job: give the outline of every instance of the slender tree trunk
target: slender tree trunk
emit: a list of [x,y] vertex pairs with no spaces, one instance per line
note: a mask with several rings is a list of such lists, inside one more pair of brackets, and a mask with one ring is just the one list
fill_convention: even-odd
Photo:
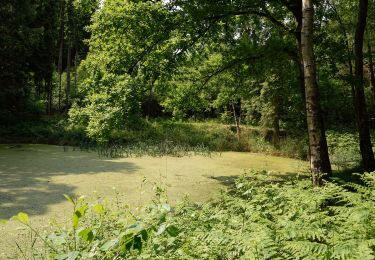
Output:
[[[295,35],[297,44],[297,50],[298,58],[296,62],[297,62],[298,70],[299,74],[298,75],[298,79],[301,96],[304,105],[306,103],[305,96],[305,82],[304,67],[302,55],[302,41],[301,37],[302,25],[302,0],[297,0],[293,8],[293,14],[296,20],[297,24]],[[306,114],[304,110],[303,113],[303,117],[306,118]],[[305,119],[304,122],[304,126],[307,127],[307,123]]]
[[339,21],[340,28],[345,38],[345,43],[349,72],[349,83],[351,88],[351,92],[353,99],[353,108],[355,108],[355,94],[354,75],[352,59],[352,55],[353,51],[351,47],[350,48],[348,33],[343,22],[341,18],[334,2],[330,4],[336,16],[338,23]]
[[302,51],[302,55],[304,67],[305,89],[307,125],[309,141],[310,153],[310,167],[312,175],[312,181],[314,186],[320,185],[323,172],[324,173],[330,175],[332,171],[329,159],[327,143],[325,133],[319,99],[319,94],[316,76],[316,68],[313,47],[313,25],[314,13],[313,0],[302,0],[302,30],[301,35]]
[[38,79],[35,81],[36,89],[36,95],[38,99],[40,99],[42,91],[43,82],[42,79]]
[[59,86],[58,101],[58,109],[60,112],[61,108],[61,98],[62,94],[61,96],[62,90],[62,72],[59,71]]
[[274,110],[273,127],[273,143],[275,147],[279,148],[280,144],[280,120],[279,113],[277,107],[278,106],[274,106]]
[[370,44],[368,41],[368,50],[369,62],[370,80],[372,88],[373,100],[374,108],[374,112],[375,110],[375,76],[374,65],[372,55],[372,49]]
[[[77,71],[78,63],[77,65],[78,61],[78,54],[76,49],[75,53],[74,66],[74,87],[76,92],[77,90]],[[74,93],[76,93],[75,91]]]
[[68,110],[70,103],[70,98],[71,80],[71,47],[70,43],[68,43],[67,50],[67,61],[66,78],[66,107]]
[[151,82],[150,87],[147,100],[147,113],[146,120],[148,121],[151,116],[151,105],[153,93],[153,85],[152,87],[153,82],[152,84]]
[[351,55],[352,51],[350,50],[348,40],[346,40],[346,44],[348,49],[348,61],[350,77],[350,82],[351,90],[353,101],[354,108],[356,107],[355,98],[356,94],[355,93],[355,85],[353,80],[354,78],[353,67]]
[[240,126],[239,119],[237,115],[235,107],[234,102],[232,102],[232,106],[233,114],[236,128],[237,138],[239,142],[240,140],[241,131]]
[[369,128],[367,112],[365,98],[364,90],[363,53],[363,45],[364,35],[367,19],[368,0],[359,0],[359,8],[357,25],[355,35],[355,105],[357,126],[359,131],[360,147],[362,158],[363,166],[365,171],[375,171],[375,161],[373,152]]
[[305,101],[305,85],[304,81],[305,81],[304,71],[304,67],[302,53],[302,41],[301,37],[302,23],[302,16],[301,19],[296,17],[297,23],[298,23],[296,32],[297,48],[298,53],[298,57],[299,63],[298,61],[299,77],[299,85],[303,101]]
[[46,106],[46,114],[49,115],[49,89],[46,78],[44,81],[44,84],[45,94]]
[[355,98],[355,88],[353,80],[354,77],[352,59],[352,50],[350,47],[348,38],[347,33],[343,24],[342,23],[341,19],[339,16],[339,20],[340,26],[341,26],[345,36],[345,43],[347,51],[348,67],[349,67],[350,81],[351,90],[354,104],[355,107],[354,96]]
[[58,63],[59,83],[59,88],[58,103],[58,107],[59,111],[61,109],[61,105],[62,81],[63,59],[64,35],[64,14],[65,4],[65,0],[61,0],[60,15],[59,22],[60,26],[59,31],[59,42],[60,40],[59,47],[59,56]]
[[47,113],[48,115],[52,115],[52,99],[53,93],[52,84],[52,80],[49,76],[49,78],[45,80],[46,87],[47,91]]

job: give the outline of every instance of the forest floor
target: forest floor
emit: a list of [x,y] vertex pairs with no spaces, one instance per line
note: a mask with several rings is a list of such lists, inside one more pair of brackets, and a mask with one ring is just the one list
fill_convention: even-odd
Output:
[[[51,221],[63,224],[69,220],[72,207],[62,194],[77,195],[85,195],[90,198],[99,197],[111,199],[116,198],[129,205],[134,211],[151,202],[154,197],[154,192],[152,188],[156,185],[161,185],[165,187],[169,199],[172,204],[182,198],[185,194],[189,194],[191,200],[198,202],[206,201],[212,198],[224,187],[232,182],[236,176],[240,175],[248,169],[276,171],[285,174],[291,174],[305,172],[307,168],[307,163],[302,161],[259,154],[234,152],[215,153],[210,156],[162,157],[142,157],[113,159],[105,158],[99,158],[96,152],[84,152],[58,146],[42,145],[0,145],[0,219],[8,219],[19,212],[25,212],[30,215],[30,219],[32,226],[38,229],[48,228]],[[0,259],[10,256],[15,248],[15,240],[20,241],[27,238],[27,230],[20,228],[20,224],[11,221],[5,224],[0,224]]]

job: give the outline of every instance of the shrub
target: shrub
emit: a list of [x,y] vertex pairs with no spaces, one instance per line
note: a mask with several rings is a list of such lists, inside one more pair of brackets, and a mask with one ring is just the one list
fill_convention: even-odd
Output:
[[359,144],[358,136],[352,133],[339,133],[331,131],[327,131],[327,139],[329,147],[330,157],[332,165],[336,165],[339,170],[344,170],[353,168],[359,166],[361,163]]

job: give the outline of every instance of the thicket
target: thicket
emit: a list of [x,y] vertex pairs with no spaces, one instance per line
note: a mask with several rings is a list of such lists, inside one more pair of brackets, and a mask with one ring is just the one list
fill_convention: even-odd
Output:
[[[192,152],[207,154],[211,152],[236,151],[258,152],[273,155],[308,160],[308,149],[306,135],[297,132],[293,133],[284,132],[279,144],[276,147],[272,141],[273,129],[254,127],[245,125],[241,126],[241,134],[239,140],[237,135],[235,126],[214,121],[202,122],[161,119],[144,120],[140,118],[137,127],[127,128],[112,131],[109,140],[105,143],[100,143],[87,137],[84,126],[70,124],[62,117],[42,117],[37,121],[33,122],[25,121],[12,126],[0,126],[0,143],[39,143],[71,146],[75,149],[97,151],[100,156],[115,157],[140,156],[146,154],[155,156],[166,155],[182,156]],[[353,130],[348,129],[344,131],[331,130],[327,132],[327,136],[331,161],[338,170],[349,170],[361,164],[360,152],[358,144],[358,137]]]
[[99,142],[88,137],[83,126],[70,124],[62,117],[47,118],[45,117],[35,122],[22,122],[12,126],[0,126],[0,143],[42,143],[69,146],[85,150],[97,150],[101,156],[121,157],[133,154],[148,154],[152,155],[175,154],[184,154],[191,151],[205,150],[213,152],[232,151],[242,151],[259,152],[302,159],[307,159],[307,146],[305,138],[300,134],[286,134],[285,138],[281,140],[280,145],[276,148],[272,143],[273,130],[247,126],[241,126],[241,135],[238,139],[235,126],[212,122],[193,122],[162,119],[145,121],[141,117],[137,126],[111,131],[107,142]]
[[155,187],[156,195],[154,204],[144,209],[141,213],[134,215],[131,209],[121,204],[109,205],[100,200],[90,204],[83,198],[67,198],[72,204],[73,210],[71,226],[44,233],[33,230],[26,214],[21,213],[14,218],[31,228],[31,247],[20,247],[22,257],[29,259],[145,259],[374,259],[375,247],[375,200],[375,173],[367,173],[361,176],[361,184],[348,183],[341,185],[331,182],[321,187],[312,187],[309,179],[303,176],[288,176],[266,172],[249,172],[235,181],[233,186],[212,202],[204,204],[193,204],[186,200],[174,206],[170,206],[163,195],[164,187]]

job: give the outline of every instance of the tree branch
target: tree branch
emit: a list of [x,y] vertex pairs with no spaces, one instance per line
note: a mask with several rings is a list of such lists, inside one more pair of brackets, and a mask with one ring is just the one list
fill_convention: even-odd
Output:
[[274,17],[272,15],[268,10],[259,11],[255,10],[234,10],[221,14],[207,17],[203,20],[210,20],[214,19],[215,20],[220,20],[230,16],[251,15],[256,15],[267,19],[274,24],[286,31],[286,32],[294,34],[294,30],[291,29],[285,25],[285,24],[278,20]]
[[242,58],[243,59],[236,59],[232,61],[215,71],[201,78],[200,80],[204,80],[203,82],[203,86],[204,86],[214,77],[236,66],[237,65],[252,61],[258,60],[264,57],[265,55],[262,54],[262,55],[255,56]]

